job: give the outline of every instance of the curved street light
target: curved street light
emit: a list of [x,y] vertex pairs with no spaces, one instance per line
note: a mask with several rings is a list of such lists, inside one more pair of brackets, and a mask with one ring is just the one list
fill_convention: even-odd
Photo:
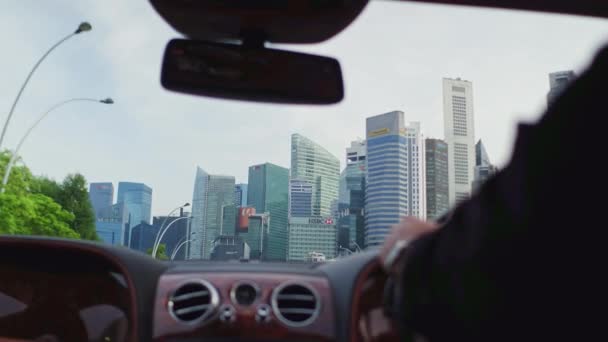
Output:
[[341,250],[349,252],[348,253],[348,255],[350,255],[355,254],[349,249],[345,248],[340,245],[337,247]]
[[156,254],[158,250],[160,243],[161,242],[163,237],[165,234],[173,224],[181,220],[185,219],[189,219],[192,217],[190,216],[184,216],[182,217],[176,218],[176,219],[169,223],[165,229],[161,232],[160,236],[153,249],[152,256],[154,258],[156,258]]
[[173,261],[177,254],[180,248],[187,243],[195,241],[198,241],[195,239],[189,239],[187,240],[182,242],[176,247],[171,256],[170,260]]
[[47,116],[52,112],[57,109],[69,103],[76,102],[93,102],[105,104],[112,104],[115,102],[110,98],[102,99],[102,100],[91,98],[73,98],[61,102],[53,106],[37,119],[28,129],[24,135],[23,135],[14,151],[8,164],[4,175],[2,183],[2,187],[0,193],[4,193],[8,182],[11,171],[18,158],[18,154],[21,147],[30,134],[37,125]]
[[0,135],[0,148],[1,148],[8,126],[10,121],[12,117],[17,104],[22,94],[30,79],[39,66],[46,57],[56,48],[64,42],[70,38],[78,34],[85,32],[91,31],[92,27],[90,23],[86,22],[82,22],[75,31],[63,38],[52,46],[37,62],[29,73],[21,87],[12,105],[8,115],[5,121],[2,131]]
[[184,235],[179,241],[178,239],[178,241],[172,252],[172,254],[174,253],[178,245],[180,245],[182,242],[190,237],[191,239],[195,234],[196,236],[197,232],[192,232],[189,234]]
[[187,202],[182,205],[175,208],[171,211],[169,213],[165,218],[162,223],[158,232],[157,233],[153,247],[152,255],[154,258],[156,254],[156,250],[158,247],[159,238],[167,221],[175,211],[182,209],[182,208],[190,206],[190,202]]
[[360,246],[359,246],[355,240],[352,240],[349,242],[357,248],[357,252],[362,252],[362,250]]

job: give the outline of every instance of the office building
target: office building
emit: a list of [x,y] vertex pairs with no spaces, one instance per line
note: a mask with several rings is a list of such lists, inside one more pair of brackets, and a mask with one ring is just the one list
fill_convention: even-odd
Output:
[[309,139],[299,134],[293,134],[291,141],[291,179],[295,179],[308,182],[313,185],[312,202],[312,216],[320,216],[327,217],[332,215],[332,206],[336,205],[338,197],[340,170],[340,164],[338,159],[321,146]]
[[[131,229],[142,222],[150,224],[152,199],[152,189],[143,183],[123,182],[119,182],[118,187],[117,203],[124,203],[124,204],[129,216],[130,227]],[[126,246],[130,241],[130,229],[127,233]]]
[[246,242],[250,249],[250,259],[255,260],[259,260],[266,257],[265,248],[268,242],[268,237],[270,217],[269,213],[256,213],[255,208],[251,207],[239,208],[239,212],[236,235],[242,238],[244,242]]
[[348,225],[348,243],[343,247],[350,248],[361,248],[365,245],[364,236],[365,223],[364,220],[365,196],[365,186],[367,146],[366,141],[362,140],[352,141],[350,147],[346,148],[346,187],[348,199],[348,204],[347,211],[348,217],[344,217],[340,223]]
[[[188,234],[190,221],[190,213],[185,211],[181,207],[179,216],[153,216],[153,225],[159,233],[162,226],[166,231],[160,243],[165,244],[167,253],[168,256],[172,255],[175,250],[183,241],[196,239],[197,235],[196,233],[190,235]],[[186,248],[184,244],[182,246],[175,256],[175,260],[186,260]]]
[[311,183],[301,180],[295,179],[290,180],[289,197],[289,213],[290,217],[308,217],[312,216],[312,200],[313,186]]
[[289,169],[269,163],[266,163],[249,167],[248,182],[248,195],[247,206],[255,208],[257,213],[267,213],[270,219],[267,243],[264,247],[264,252],[263,256],[264,260],[282,261],[286,260],[287,250],[288,199],[289,183]]
[[331,217],[291,217],[289,220],[289,238],[288,261],[306,261],[310,253],[323,253],[327,258],[331,259],[335,258],[337,250],[337,231],[334,219]]
[[216,261],[243,260],[249,260],[250,256],[250,249],[246,242],[244,242],[242,238],[238,236],[226,235],[221,235],[214,239],[212,246],[212,251],[210,257],[211,260]]
[[426,216],[426,196],[424,154],[424,147],[419,123],[413,122],[406,126],[404,120],[404,113],[400,111],[394,111],[366,119],[367,140],[365,206],[365,234],[364,238],[366,247],[376,247],[381,245],[392,226],[398,223],[405,216],[414,216],[424,220]]
[[247,200],[248,184],[241,183],[235,185],[235,205],[238,209],[238,207],[243,207],[247,206]]
[[570,82],[576,78],[576,75],[573,71],[569,70],[567,71],[563,71],[551,73],[549,75],[550,89],[547,95],[547,102],[549,105],[558,98],[559,95],[566,89]]
[[209,259],[213,243],[218,236],[224,235],[222,230],[234,231],[236,215],[231,218],[227,218],[225,214],[227,207],[234,208],[234,197],[235,179],[233,176],[211,175],[198,166],[195,178],[192,207],[192,215],[190,227],[190,234],[196,234],[197,237],[188,245],[188,252],[187,254],[189,259]]
[[483,144],[480,139],[476,145],[476,162],[474,174],[473,190],[477,190],[484,182],[497,172],[498,172],[498,168],[493,165],[492,164]]
[[94,183],[90,183],[89,190],[89,197],[96,217],[98,217],[103,209],[109,207],[113,204],[114,188],[112,182],[96,182]]
[[[131,249],[137,250],[143,253],[147,253],[148,249],[152,249],[153,248],[158,231],[157,227],[153,225],[148,224],[143,221],[132,228],[131,231],[130,241],[129,245]],[[167,255],[169,255],[169,249],[165,245],[165,250]]]
[[447,143],[439,139],[425,139],[426,186],[427,206],[427,219],[433,220],[437,219],[449,210],[449,180],[448,161],[449,156]]
[[124,203],[118,203],[99,210],[96,220],[96,231],[98,235],[105,243],[116,246],[121,245],[128,245],[129,216]]
[[448,167],[449,189],[449,202],[451,206],[469,197],[471,192],[474,176],[475,154],[474,110],[473,101],[473,90],[472,83],[459,78],[455,79],[443,78],[443,85],[444,137],[448,147]]

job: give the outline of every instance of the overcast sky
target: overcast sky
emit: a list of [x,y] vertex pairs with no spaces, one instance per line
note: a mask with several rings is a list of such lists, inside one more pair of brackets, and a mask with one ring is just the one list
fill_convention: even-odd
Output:
[[349,142],[364,135],[365,117],[393,110],[403,110],[408,121],[420,121],[426,136],[443,138],[442,77],[460,77],[473,82],[476,139],[482,139],[493,162],[501,166],[508,161],[517,121],[536,120],[545,108],[549,72],[570,69],[582,71],[599,47],[608,40],[608,21],[604,20],[522,12],[373,1],[347,30],[321,45],[286,47],[336,57],[341,61],[347,95],[341,104],[329,106],[268,105],[195,97],[168,92],[159,83],[161,57],[167,40],[179,36],[155,12],[147,1],[102,0],[1,0],[0,5],[1,58],[0,69],[0,120],[4,120],[20,85],[35,62],[53,43],[71,31],[83,20],[91,21],[93,31],[73,38],[53,53],[35,74],[18,107],[3,147],[11,149],[30,124],[51,105],[71,97],[114,97],[116,104],[109,106],[86,103],[71,104],[54,113],[35,130],[22,149],[21,156],[34,173],[61,179],[68,173],[80,172],[90,181],[133,181],[146,183],[153,188],[153,215],[162,215],[179,204],[191,200],[196,166],[200,166],[210,173],[235,175],[237,182],[247,182],[247,167],[265,161],[289,167],[291,133],[298,132],[318,142],[342,160]]

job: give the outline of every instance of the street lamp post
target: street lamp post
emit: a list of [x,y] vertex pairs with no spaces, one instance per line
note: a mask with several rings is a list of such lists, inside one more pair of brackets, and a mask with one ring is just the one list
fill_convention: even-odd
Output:
[[175,252],[176,249],[179,244],[180,244],[185,240],[192,236],[197,234],[197,232],[191,232],[189,235],[187,234],[183,237],[177,242],[176,247],[174,247],[174,249],[172,253]]
[[341,250],[348,252],[348,255],[350,255],[354,253],[349,249],[345,248],[340,245],[337,247]]
[[185,219],[189,219],[192,217],[190,216],[183,216],[185,217],[181,217],[177,218],[167,225],[167,227],[161,232],[160,236],[153,249],[152,256],[154,258],[156,258],[156,254],[158,250],[158,248],[162,239],[165,234],[173,224],[181,220]]
[[180,206],[175,208],[167,215],[163,221],[155,239],[155,242],[153,246],[152,256],[155,257],[156,254],[157,244],[159,240],[159,236],[160,236],[166,223],[169,218],[174,212],[183,208],[186,207],[190,206],[190,203],[186,202],[186,203]]
[[2,187],[0,193],[4,193],[8,182],[11,171],[13,167],[17,160],[20,149],[23,144],[35,127],[47,116],[52,112],[57,109],[69,103],[76,102],[93,102],[107,104],[114,104],[113,100],[110,98],[102,99],[102,100],[90,98],[73,98],[61,102],[53,106],[37,119],[28,129],[24,135],[23,135],[15,149],[7,166],[3,179],[2,183]]
[[195,241],[198,241],[195,239],[189,239],[187,240],[182,242],[176,247],[171,256],[170,260],[173,261],[177,254],[180,248],[187,243]]
[[61,44],[66,41],[70,38],[78,34],[92,30],[92,26],[87,22],[82,22],[75,31],[63,38],[55,44],[39,59],[30,72],[26,78],[19,91],[12,105],[8,115],[5,121],[2,131],[0,135],[0,148],[1,148],[8,126],[10,121],[12,117],[17,104],[22,94],[30,79],[39,66],[46,57]]
[[357,244],[355,240],[352,240],[349,242],[357,248],[357,252],[362,252],[362,251],[361,247]]

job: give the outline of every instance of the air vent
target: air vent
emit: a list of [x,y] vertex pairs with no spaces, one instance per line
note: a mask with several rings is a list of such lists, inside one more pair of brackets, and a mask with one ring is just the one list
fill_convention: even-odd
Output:
[[311,324],[317,317],[319,313],[321,304],[318,296],[315,290],[310,286],[298,283],[284,283],[275,289],[272,298],[272,303],[273,310],[277,318],[283,323],[290,326],[301,327]]
[[209,320],[215,312],[219,304],[219,297],[216,289],[209,283],[202,280],[185,283],[177,288],[169,299],[168,308],[171,315],[178,321],[186,323],[199,323]]

